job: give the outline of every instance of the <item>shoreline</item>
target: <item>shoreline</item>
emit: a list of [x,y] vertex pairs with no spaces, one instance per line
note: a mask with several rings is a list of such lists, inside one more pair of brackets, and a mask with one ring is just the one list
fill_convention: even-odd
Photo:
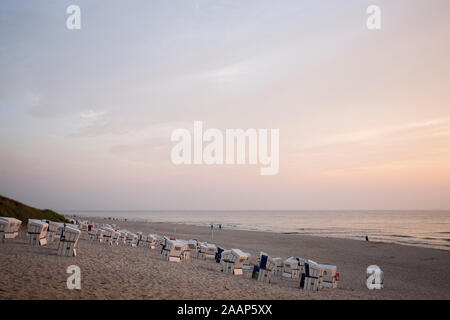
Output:
[[[94,220],[101,223],[114,223],[119,224],[123,222],[150,223],[156,224],[158,223],[176,225],[185,225],[208,228],[211,226],[207,223],[199,223],[179,222],[156,220],[152,220],[141,218],[130,218],[116,217],[110,220],[108,218],[99,216],[92,216],[72,215],[64,214],[67,217],[85,220]],[[344,236],[340,237],[332,235],[332,236],[324,234],[323,235],[311,232],[305,233],[297,231],[273,230],[265,229],[254,227],[255,228],[247,227],[234,227],[229,224],[222,224],[224,230],[235,230],[261,232],[266,232],[279,234],[296,235],[300,235],[324,238],[329,239],[343,239],[359,241],[365,241],[365,235],[357,236]],[[450,252],[450,244],[445,249],[438,245],[411,243],[399,241],[392,241],[381,239],[375,236],[369,236],[369,242],[376,242],[392,244],[430,249],[439,250]],[[399,235],[394,235],[400,239],[409,238],[409,236]],[[221,223],[215,223],[214,230],[221,230],[215,227]]]

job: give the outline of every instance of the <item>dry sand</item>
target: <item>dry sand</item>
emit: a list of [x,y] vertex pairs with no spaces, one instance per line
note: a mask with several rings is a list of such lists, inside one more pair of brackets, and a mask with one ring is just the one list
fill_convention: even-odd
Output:
[[[162,223],[120,222],[119,226],[135,232],[154,233],[185,239],[193,238],[214,243],[225,248],[239,248],[255,256],[261,250],[271,255],[284,257],[297,256],[336,265],[341,278],[338,289],[324,289],[318,292],[305,292],[297,288],[298,283],[278,278],[273,284],[260,283],[250,277],[250,272],[241,277],[221,273],[219,264],[212,261],[202,261],[194,259],[180,263],[162,261],[158,251],[140,247],[108,246],[88,241],[85,233],[79,243],[77,257],[61,257],[56,255],[56,248],[54,244],[44,247],[27,246],[25,232],[15,239],[6,239],[6,243],[0,243],[0,299],[450,299],[450,251],[439,250],[393,244],[276,233],[218,229],[214,229],[213,240],[210,228],[197,226]],[[365,269],[372,264],[380,266],[385,276],[385,289],[369,291],[365,284]],[[66,285],[67,275],[66,270],[69,265],[78,265],[81,270],[81,290],[69,290]]]

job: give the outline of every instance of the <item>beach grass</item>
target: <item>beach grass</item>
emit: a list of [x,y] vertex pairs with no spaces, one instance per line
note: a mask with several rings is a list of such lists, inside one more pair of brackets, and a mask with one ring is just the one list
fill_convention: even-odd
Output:
[[21,220],[23,225],[27,225],[28,219],[44,219],[59,222],[67,222],[64,216],[54,211],[47,209],[42,210],[28,206],[24,204],[9,198],[0,195],[0,216],[7,217],[12,217]]

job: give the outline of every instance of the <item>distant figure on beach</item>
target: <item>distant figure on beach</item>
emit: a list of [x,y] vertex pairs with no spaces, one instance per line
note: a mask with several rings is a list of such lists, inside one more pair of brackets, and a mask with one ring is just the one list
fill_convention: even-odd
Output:
[[221,229],[221,224],[219,224],[219,229]]
[[366,241],[369,241],[369,239],[367,235],[366,235],[365,239],[366,237]]
[[213,224],[212,223],[210,227],[212,231],[213,228]]

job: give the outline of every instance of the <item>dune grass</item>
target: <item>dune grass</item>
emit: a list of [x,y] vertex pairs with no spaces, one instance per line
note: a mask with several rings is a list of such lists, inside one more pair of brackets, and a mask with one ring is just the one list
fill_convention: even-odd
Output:
[[31,207],[14,200],[5,197],[0,195],[0,216],[9,217],[13,217],[22,221],[22,224],[27,224],[28,219],[44,219],[53,221],[58,222],[67,222],[64,216],[53,211],[48,209],[41,210],[36,208]]

